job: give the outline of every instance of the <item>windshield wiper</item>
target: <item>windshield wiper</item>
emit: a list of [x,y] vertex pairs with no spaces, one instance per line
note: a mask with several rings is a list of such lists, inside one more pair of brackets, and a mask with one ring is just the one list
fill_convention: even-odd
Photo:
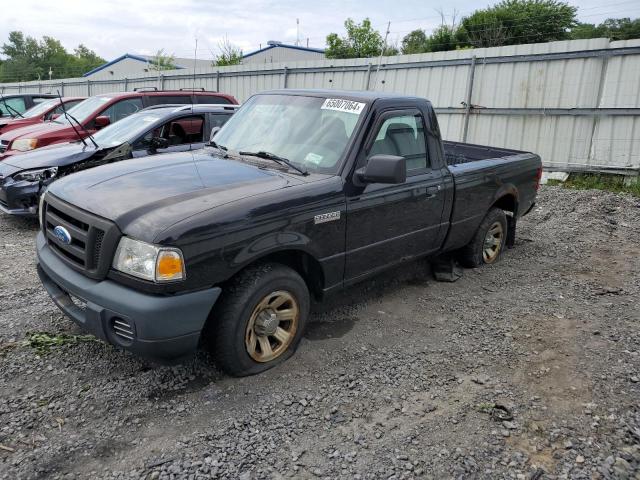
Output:
[[308,171],[295,165],[287,159],[283,157],[278,156],[272,153],[264,151],[253,152],[243,151],[239,151],[239,155],[252,156],[259,158],[270,160],[283,164],[305,176],[309,175]]
[[95,141],[92,136],[89,132],[75,117],[71,115],[67,112],[59,90],[57,92],[61,107],[64,115],[67,120],[74,130],[78,137],[86,147],[87,144],[83,137],[82,138],[80,134],[76,128],[73,124],[72,120],[86,132],[88,137],[91,141],[96,149],[99,149],[99,145]]
[[[4,105],[11,116],[12,118],[16,118],[16,116],[18,116],[22,118],[24,118],[24,116],[19,112],[15,109],[6,103],[6,101],[3,95],[1,93],[0,95],[0,99]],[[14,111],[14,114],[10,113]]]
[[217,144],[214,140],[210,140],[209,142],[209,146],[222,150],[226,152],[228,150],[225,146]]

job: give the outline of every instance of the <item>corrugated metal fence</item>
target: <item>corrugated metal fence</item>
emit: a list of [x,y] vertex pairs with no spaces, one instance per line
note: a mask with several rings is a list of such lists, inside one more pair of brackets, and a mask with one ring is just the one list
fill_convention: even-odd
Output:
[[164,89],[200,87],[230,93],[242,100],[259,91],[280,88],[323,88],[391,91],[429,98],[438,111],[443,136],[447,139],[533,151],[541,155],[548,170],[596,170],[635,174],[640,171],[640,40],[611,42],[606,39],[593,39],[388,57],[377,59],[328,60],[257,66],[253,65],[200,69],[187,73],[183,70],[168,71],[139,78],[127,78],[91,81],[82,78],[17,84],[1,84],[0,89],[4,93],[60,90],[65,95],[88,95],[153,86]]

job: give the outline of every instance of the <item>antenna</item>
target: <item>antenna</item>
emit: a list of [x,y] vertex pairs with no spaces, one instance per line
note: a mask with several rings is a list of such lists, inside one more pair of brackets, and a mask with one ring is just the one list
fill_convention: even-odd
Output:
[[[59,90],[57,90],[58,100],[59,98],[61,109],[62,107],[63,114],[73,129],[77,136],[86,148],[88,145],[84,138],[80,134],[72,120],[74,118],[67,113],[65,105],[63,101]],[[98,149],[97,145],[91,137],[91,140]]]
[[192,98],[191,107],[191,112],[193,115],[193,102],[196,86],[195,87],[196,79],[196,69],[197,57],[198,39],[199,38],[195,37],[194,61],[193,64],[193,77],[192,90],[191,100]]
[[296,40],[296,46],[299,46],[300,42],[299,27],[299,18],[296,18],[297,35]]
[[374,91],[377,85],[379,72],[381,65],[382,60],[382,56],[383,56],[387,47],[387,39],[390,32],[390,20],[388,23],[387,29],[385,34],[383,47],[381,50],[380,54],[376,71],[376,73],[374,85]]

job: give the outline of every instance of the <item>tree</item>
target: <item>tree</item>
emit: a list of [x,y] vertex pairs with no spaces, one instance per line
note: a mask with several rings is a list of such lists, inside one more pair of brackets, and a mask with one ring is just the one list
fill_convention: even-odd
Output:
[[616,19],[610,18],[598,25],[583,23],[579,23],[571,30],[571,39],[606,38],[613,40],[624,40],[640,38],[640,19],[631,20],[630,18],[622,18]]
[[404,54],[413,54],[426,52],[427,36],[424,30],[418,29],[407,34],[402,40],[401,52]]
[[242,51],[231,43],[226,35],[221,42],[220,40],[218,45],[220,52],[220,54],[216,56],[213,62],[213,66],[222,66],[237,65],[241,63],[243,56]]
[[458,34],[459,30],[454,26],[442,25],[435,29],[432,35],[427,38],[425,46],[427,52],[433,52],[453,50],[457,49],[459,41]]
[[39,41],[32,37],[25,37],[23,33],[18,31],[11,31],[7,42],[3,44],[0,50],[7,57],[0,66],[0,81],[24,81],[41,79],[58,78],[77,77],[106,62],[103,59],[83,45],[79,45],[73,54],[67,52],[59,41],[51,37],[45,36]]
[[171,70],[176,68],[175,63],[175,55],[171,54],[172,55],[165,54],[164,49],[159,49],[154,56],[149,59],[149,67],[151,70],[158,71]]
[[570,30],[577,24],[576,17],[577,8],[556,0],[504,0],[494,6],[476,11],[471,15],[462,19],[461,26],[461,35],[467,38],[471,45],[477,47],[488,47],[528,43],[539,43],[570,38]]
[[[327,37],[327,47],[325,54],[327,58],[343,59],[346,58],[366,58],[379,56],[384,47],[384,41],[380,33],[372,28],[370,20],[366,18],[359,24],[355,23],[350,17],[344,23],[346,34],[344,38],[335,33],[330,33]],[[394,51],[390,49],[386,53]]]

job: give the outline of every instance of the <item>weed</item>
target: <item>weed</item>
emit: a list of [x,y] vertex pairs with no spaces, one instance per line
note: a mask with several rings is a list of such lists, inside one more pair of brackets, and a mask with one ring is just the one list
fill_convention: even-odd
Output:
[[625,184],[625,177],[618,175],[596,174],[571,174],[568,180],[564,182],[556,180],[548,180],[547,185],[558,185],[570,189],[580,189],[578,190],[592,189],[603,190],[618,193],[627,193],[640,198],[640,182],[636,181]]
[[485,402],[483,402],[476,405],[476,408],[479,412],[484,413],[491,413],[491,411],[496,407],[495,403]]
[[91,335],[52,334],[47,332],[28,332],[25,344],[35,349],[40,354],[44,354],[49,353],[51,349],[66,345],[73,345],[84,342],[100,341],[97,338]]

